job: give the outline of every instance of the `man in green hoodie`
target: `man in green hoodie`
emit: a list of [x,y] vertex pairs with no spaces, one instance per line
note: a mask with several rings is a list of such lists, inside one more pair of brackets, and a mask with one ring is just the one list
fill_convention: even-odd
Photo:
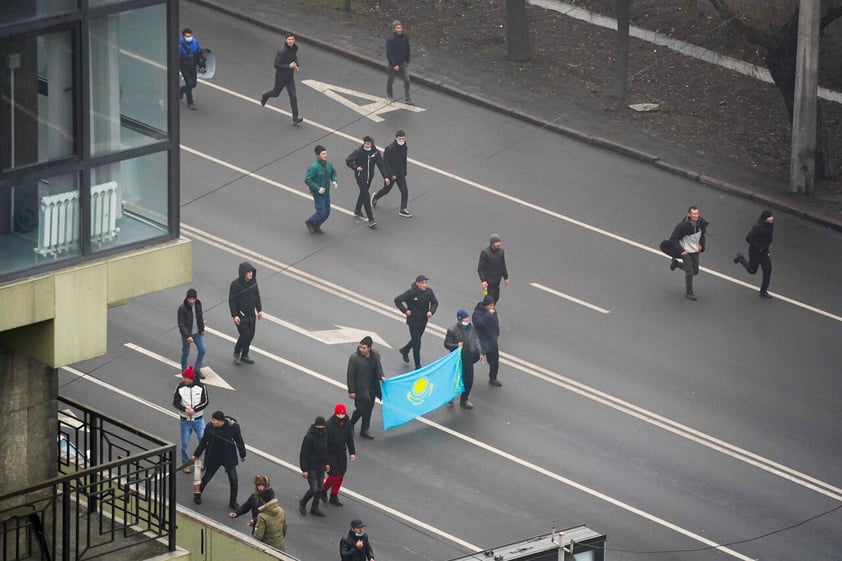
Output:
[[308,168],[305,175],[305,182],[313,195],[315,208],[315,213],[304,222],[310,233],[324,233],[320,227],[329,217],[331,205],[330,200],[330,188],[338,189],[338,176],[333,166],[328,160],[327,150],[322,145],[317,145],[314,150],[317,158]]

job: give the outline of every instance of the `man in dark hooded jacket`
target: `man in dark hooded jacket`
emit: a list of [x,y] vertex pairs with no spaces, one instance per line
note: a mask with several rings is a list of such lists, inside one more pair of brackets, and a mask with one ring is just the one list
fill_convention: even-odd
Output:
[[362,209],[365,209],[369,228],[376,227],[371,205],[371,197],[369,191],[376,169],[380,172],[385,184],[389,185],[390,179],[385,175],[383,159],[379,151],[374,144],[373,138],[369,136],[364,136],[362,145],[353,151],[346,159],[346,165],[354,171],[359,193],[355,206],[354,213],[356,217],[363,218]]
[[757,222],[751,229],[745,239],[749,245],[749,260],[747,261],[742,253],[738,252],[734,259],[734,263],[740,263],[749,274],[755,274],[759,266],[762,270],[762,279],[759,296],[765,299],[773,299],[768,292],[772,269],[769,248],[773,240],[774,218],[772,211],[768,210],[763,210]]
[[322,501],[326,499],[327,492],[330,491],[330,503],[336,506],[343,506],[343,503],[339,501],[338,496],[347,468],[349,453],[351,462],[355,460],[355,449],[353,425],[347,417],[347,410],[344,404],[336,404],[334,414],[327,422],[326,429],[327,433],[328,461],[330,469],[323,485]]
[[204,466],[205,470],[201,480],[200,493],[194,496],[194,502],[201,505],[201,493],[220,467],[224,468],[229,480],[230,489],[229,506],[234,512],[241,507],[237,502],[238,488],[238,478],[236,468],[238,464],[238,456],[244,462],[246,458],[246,449],[239,425],[234,419],[225,416],[222,411],[215,411],[212,415],[211,424],[206,427],[198,446],[192,455],[194,460],[198,458],[205,452]]
[[489,366],[489,385],[499,387],[503,384],[498,380],[499,358],[498,336],[500,332],[499,321],[494,300],[490,294],[484,297],[482,301],[477,304],[472,315],[472,321],[478,335],[483,353]]
[[300,453],[300,466],[302,477],[308,481],[308,490],[304,496],[299,502],[299,514],[306,516],[306,506],[309,500],[313,499],[310,514],[321,517],[325,516],[324,512],[319,509],[319,502],[322,495],[322,486],[325,479],[325,474],[330,468],[328,457],[326,426],[324,417],[318,416],[310,427],[302,442]]
[[447,330],[444,343],[449,352],[461,347],[462,367],[464,390],[460,398],[460,406],[469,409],[474,407],[469,397],[473,385],[474,371],[474,364],[484,357],[480,341],[475,328],[471,323],[471,318],[466,310],[461,309],[457,311],[457,324]]
[[256,270],[249,262],[244,262],[239,265],[239,277],[231,282],[229,290],[229,309],[234,323],[237,327],[239,337],[235,345],[233,356],[234,363],[238,365],[242,362],[249,364],[255,363],[249,356],[250,345],[255,335],[256,319],[262,319],[263,315],[259,290],[256,278]]
[[424,275],[418,275],[414,282],[408,290],[395,297],[394,302],[397,307],[406,317],[406,322],[409,328],[411,338],[409,342],[399,350],[405,363],[409,363],[408,352],[412,350],[416,370],[421,367],[420,353],[421,343],[421,337],[425,330],[428,320],[437,310],[438,302],[432,290],[427,286],[428,278]]
[[505,255],[505,251],[502,247],[502,242],[500,236],[496,234],[491,234],[489,241],[489,246],[482,250],[479,258],[477,271],[483,288],[486,294],[492,297],[495,303],[499,302],[500,296],[500,285],[502,280],[508,287],[509,281],[509,276],[506,264]]

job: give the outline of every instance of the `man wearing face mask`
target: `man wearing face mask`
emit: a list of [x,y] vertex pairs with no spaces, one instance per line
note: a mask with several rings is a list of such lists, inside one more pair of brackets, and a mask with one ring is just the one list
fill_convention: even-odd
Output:
[[340,541],[340,553],[341,561],[374,561],[373,549],[370,544],[366,531],[366,525],[360,519],[355,519],[351,521],[351,527],[348,533]]
[[402,129],[395,132],[395,140],[384,149],[383,160],[386,171],[386,175],[391,181],[384,181],[384,187],[379,190],[372,198],[371,203],[372,207],[376,207],[378,200],[390,192],[392,187],[397,183],[401,196],[401,206],[398,214],[403,217],[413,217],[407,208],[408,200],[408,189],[406,181],[407,169],[407,155],[408,151],[406,143],[406,134]]
[[313,500],[310,512],[313,516],[325,517],[324,512],[319,509],[319,502],[322,495],[322,486],[325,479],[325,473],[329,470],[326,425],[324,417],[318,416],[308,430],[302,442],[300,453],[300,462],[301,474],[308,482],[308,490],[304,496],[299,502],[299,513],[305,517],[307,513],[306,506],[309,500]]
[[369,136],[364,136],[362,145],[352,152],[346,159],[346,165],[354,171],[357,184],[360,192],[355,206],[354,215],[359,218],[363,218],[362,210],[364,206],[370,229],[376,227],[371,206],[371,198],[369,190],[375,172],[375,168],[379,170],[385,185],[389,184],[391,180],[385,174],[382,156],[375,146],[373,138]]
[[450,352],[461,347],[462,359],[462,373],[464,390],[460,398],[460,406],[467,409],[473,409],[473,404],[468,400],[472,388],[474,375],[474,363],[484,358],[480,341],[476,331],[470,321],[470,314],[463,309],[457,311],[457,323],[454,327],[447,329],[444,345]]
[[188,109],[195,110],[196,108],[193,102],[192,91],[197,85],[197,67],[201,63],[202,57],[202,51],[198,39],[194,37],[191,29],[186,27],[182,32],[182,38],[178,41],[180,62],[180,70],[185,83],[180,89],[180,95],[182,99],[186,96]]

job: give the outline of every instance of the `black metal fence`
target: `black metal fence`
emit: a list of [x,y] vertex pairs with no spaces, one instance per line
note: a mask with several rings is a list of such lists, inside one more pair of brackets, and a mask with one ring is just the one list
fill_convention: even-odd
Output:
[[110,560],[141,558],[175,550],[175,476],[176,446],[76,402],[59,397],[57,453],[58,474],[56,478],[0,497],[0,529],[2,542],[1,561],[39,560],[44,561],[80,561],[104,557]]

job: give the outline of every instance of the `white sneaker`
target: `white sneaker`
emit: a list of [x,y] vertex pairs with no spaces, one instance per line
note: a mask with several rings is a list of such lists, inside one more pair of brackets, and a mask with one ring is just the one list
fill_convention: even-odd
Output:
[[406,217],[410,217],[414,216],[405,208],[401,208],[398,214],[401,216]]

